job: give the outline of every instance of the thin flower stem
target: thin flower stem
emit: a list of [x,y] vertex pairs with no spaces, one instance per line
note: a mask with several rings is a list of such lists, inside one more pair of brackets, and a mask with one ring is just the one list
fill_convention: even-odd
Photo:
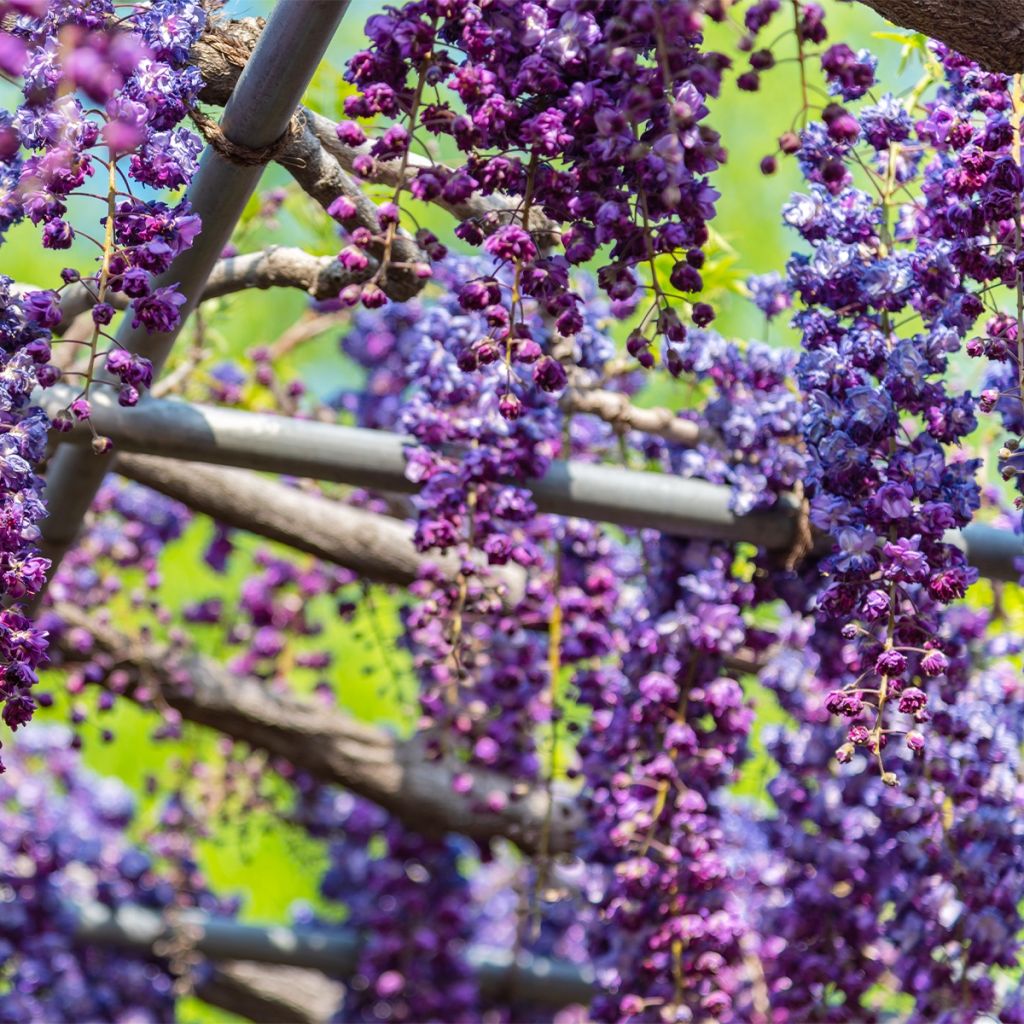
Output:
[[802,121],[802,127],[806,129],[808,116],[811,106],[808,85],[804,41],[800,27],[801,11],[800,0],[792,0],[792,5],[794,16],[794,30],[797,46],[797,60],[799,67],[800,84],[802,103],[802,108],[800,114]]
[[[107,214],[103,246],[103,255],[97,291],[97,304],[104,303],[109,285],[111,261],[114,249],[114,225],[116,210],[116,201],[118,192],[116,184],[116,161],[111,151],[107,199]],[[100,324],[96,322],[90,344],[90,354],[86,374],[85,397],[88,398],[90,388],[93,382],[95,368],[98,355],[98,343],[102,332]]]

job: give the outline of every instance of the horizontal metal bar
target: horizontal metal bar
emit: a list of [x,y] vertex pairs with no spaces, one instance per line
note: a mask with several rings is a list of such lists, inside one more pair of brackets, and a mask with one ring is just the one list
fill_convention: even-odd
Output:
[[231,919],[210,916],[197,911],[184,911],[176,915],[173,927],[164,915],[151,909],[131,904],[112,909],[97,902],[74,907],[77,918],[74,937],[80,942],[129,949],[150,951],[181,936],[192,942],[196,950],[212,960],[241,960],[297,966],[343,975],[355,970],[359,945],[356,937],[350,931],[280,926],[262,927],[242,924]]
[[[158,911],[131,904],[112,909],[96,902],[73,907],[76,919],[75,937],[79,943],[158,953],[161,945],[183,939],[211,961],[239,960],[302,967],[343,979],[357,969],[360,944],[357,934],[348,928],[254,926],[196,911],[184,911],[176,915],[173,925]],[[593,971],[562,961],[521,953],[516,955],[471,947],[466,954],[483,994],[539,1003],[553,1007],[589,1002],[593,995]]]
[[[392,433],[166,399],[146,399],[133,409],[120,408],[110,395],[97,394],[93,406],[93,424],[123,451],[165,456],[183,460],[245,468],[395,492],[414,493],[417,485],[405,477],[405,448],[415,440]],[[770,550],[788,551],[795,541],[795,505],[784,503],[766,511],[740,516],[730,510],[731,493],[729,487],[671,475],[576,462],[554,461],[544,477],[527,484],[542,511],[641,528],[654,528],[674,535],[749,542]],[[974,524],[960,533],[952,532],[947,539],[963,548],[979,571],[992,579],[1017,581],[1014,559],[1024,556],[1024,542],[1011,531]],[[67,404],[72,390],[56,387],[38,395],[51,414]],[[81,428],[58,438],[86,442],[90,435]]]

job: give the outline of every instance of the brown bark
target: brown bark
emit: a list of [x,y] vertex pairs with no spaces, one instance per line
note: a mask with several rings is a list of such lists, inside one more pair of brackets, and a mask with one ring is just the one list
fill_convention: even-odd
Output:
[[1011,74],[1024,71],[1024,0],[859,0],[898,26],[909,28],[941,41],[990,70]]
[[[210,466],[154,456],[123,453],[117,458],[116,469],[121,475],[152,488],[222,523],[268,538],[355,572],[372,581],[406,586],[419,577],[426,564],[434,564],[454,578],[459,569],[459,558],[419,553],[412,542],[412,528],[398,520],[333,501],[314,492],[281,484],[248,470]],[[490,576],[504,591],[509,604],[520,600],[526,585],[525,572],[517,566],[491,567]]]
[[215,266],[204,288],[201,302],[249,289],[265,290],[278,287],[285,287],[303,290],[316,299],[324,299],[337,296],[343,287],[360,278],[347,271],[334,256],[315,256],[295,247],[271,246],[264,250],[221,259]]
[[565,412],[594,415],[619,431],[633,430],[659,436],[683,446],[693,447],[702,442],[715,443],[714,433],[705,426],[683,418],[670,409],[662,407],[644,408],[632,404],[627,395],[607,390],[569,387],[559,403]]
[[223,106],[231,95],[241,71],[249,57],[266,23],[264,18],[247,18],[232,20],[214,15],[208,19],[206,29],[191,51],[192,61],[199,69],[204,81],[204,86],[199,95],[201,100],[212,105]]
[[[203,302],[251,289],[264,290],[281,287],[302,290],[317,299],[335,298],[347,284],[364,282],[372,273],[373,265],[359,273],[349,271],[333,256],[316,256],[296,247],[270,246],[263,250],[225,258],[217,262],[205,284],[199,301]],[[61,295],[62,322],[54,329],[58,337],[74,338],[73,320],[96,304],[94,296],[84,285],[77,283],[66,288]],[[130,300],[122,293],[112,293],[106,300],[119,309],[126,309]],[[19,289],[29,290],[29,285],[18,285]],[[91,325],[91,319],[84,322],[86,326]],[[88,336],[83,331],[79,337]]]
[[[343,223],[346,228],[365,227],[376,236],[382,233],[375,203],[367,197],[341,164],[321,143],[309,124],[310,112],[303,110],[301,131],[278,158],[278,162],[289,171],[305,192],[326,210],[337,199],[344,196],[356,205],[356,215]],[[381,283],[381,289],[396,301],[405,301],[417,294],[425,284],[426,278],[420,277],[409,265],[426,263],[426,257],[408,235],[399,231],[393,240],[389,265]],[[369,254],[378,259],[383,258],[383,245],[376,241],[368,247]]]
[[[99,654],[112,670],[123,669],[137,684],[144,684],[187,721],[215,729],[223,734],[291,764],[326,784],[340,786],[385,808],[412,829],[429,834],[459,833],[481,842],[505,837],[527,852],[563,852],[571,850],[581,814],[571,797],[556,792],[549,820],[547,792],[491,773],[475,770],[473,792],[464,796],[453,791],[453,776],[466,770],[465,763],[427,758],[420,739],[400,740],[386,731],[295,696],[273,692],[257,679],[236,677],[217,662],[193,653],[179,653],[140,638],[127,637],[110,625],[108,616],[88,613],[73,605],[56,601],[53,611],[73,630],[82,630],[91,637],[93,648],[86,656]],[[58,647],[67,658],[81,660],[80,636],[58,636]],[[486,800],[500,796],[504,810],[488,810]]]
[[344,993],[343,986],[318,972],[301,968],[260,963],[224,962],[218,964],[209,978],[200,984],[195,994],[208,1004],[261,1024],[326,1024],[336,1012]]

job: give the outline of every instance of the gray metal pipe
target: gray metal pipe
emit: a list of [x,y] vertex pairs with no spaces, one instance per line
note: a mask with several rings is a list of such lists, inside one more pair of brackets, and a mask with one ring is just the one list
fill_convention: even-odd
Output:
[[[120,450],[284,474],[408,494],[418,489],[405,475],[405,447],[414,441],[398,434],[165,399],[144,399],[135,409],[122,409],[110,395],[97,396],[92,417],[98,430],[112,438]],[[749,542],[770,550],[786,551],[795,543],[794,506],[785,504],[766,511],[740,517],[730,510],[730,488],[705,481],[576,462],[555,461],[543,478],[527,484],[542,511],[637,527],[655,528],[674,535]],[[978,524],[946,537],[963,548],[981,573],[995,580],[1018,580],[1014,560],[1024,555],[1024,544],[1016,533]],[[65,405],[71,392],[57,387],[39,396],[52,412]],[[56,438],[85,441],[88,435],[80,430]]]
[[[257,150],[272,144],[284,133],[348,5],[348,0],[279,0],[224,111],[220,129],[234,144]],[[175,282],[186,298],[178,328],[170,332],[151,334],[125,320],[117,334],[118,343],[127,350],[151,359],[156,374],[160,371],[187,316],[196,305],[206,281],[263,172],[263,165],[243,166],[229,162],[208,145],[186,196],[202,220],[202,231],[191,248],[180,255],[155,284],[161,287]],[[57,565],[72,542],[106,473],[113,468],[114,455],[96,456],[90,449],[70,446],[60,449],[48,468],[46,493],[49,513],[41,525],[43,553]]]
[[[151,951],[180,938],[212,961],[238,960],[294,966],[315,970],[336,978],[346,978],[356,970],[360,945],[358,934],[346,928],[255,926],[194,911],[185,911],[177,916],[173,925],[158,911],[131,904],[112,909],[96,902],[73,907],[77,918],[75,934],[78,942],[138,951]],[[517,955],[473,948],[466,954],[484,994],[556,1007],[589,1002],[594,993],[593,971],[564,962],[523,953]]]
[[112,909],[98,902],[75,906],[76,922],[75,935],[78,942],[127,949],[149,951],[180,936],[192,943],[197,951],[212,960],[241,960],[306,967],[341,976],[352,972],[356,968],[359,946],[356,937],[350,931],[281,926],[261,927],[246,925],[229,918],[219,918],[196,911],[184,911],[175,917],[173,926],[163,914],[148,908],[130,904]]

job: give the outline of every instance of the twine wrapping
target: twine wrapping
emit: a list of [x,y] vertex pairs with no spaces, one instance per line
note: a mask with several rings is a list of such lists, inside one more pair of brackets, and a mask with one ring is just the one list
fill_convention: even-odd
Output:
[[204,139],[223,157],[230,162],[242,166],[261,166],[278,159],[301,133],[304,127],[304,117],[298,113],[293,116],[284,132],[273,142],[266,146],[255,149],[234,142],[227,137],[217,121],[198,110],[190,110],[189,116]]

